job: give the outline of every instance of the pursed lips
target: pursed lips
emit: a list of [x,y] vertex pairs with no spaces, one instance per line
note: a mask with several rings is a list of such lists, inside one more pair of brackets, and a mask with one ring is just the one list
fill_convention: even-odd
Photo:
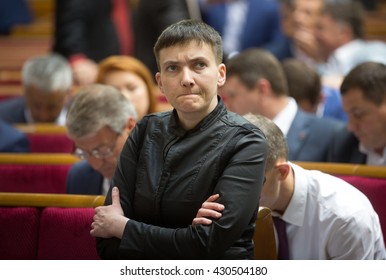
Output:
[[183,96],[181,97],[186,96],[193,96],[191,95],[195,96],[200,94],[196,93],[188,92],[190,93],[183,93],[179,95],[180,97]]

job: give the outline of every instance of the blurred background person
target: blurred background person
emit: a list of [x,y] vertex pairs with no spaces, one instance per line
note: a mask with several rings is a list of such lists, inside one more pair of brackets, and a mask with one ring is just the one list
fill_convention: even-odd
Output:
[[300,60],[292,58],[289,58],[282,61],[282,66],[287,79],[289,95],[295,99],[299,107],[306,112],[314,114],[320,117],[328,117],[335,118],[342,121],[347,121],[347,116],[343,109],[339,90],[328,86],[322,86],[320,76],[315,69]]
[[145,115],[157,111],[157,102],[158,90],[154,82],[154,80],[148,68],[140,61],[134,57],[126,56],[111,56],[101,61],[98,66],[98,73],[96,81],[99,83],[113,86],[121,91],[124,95],[134,106],[139,120]]
[[85,85],[94,82],[97,74],[97,63],[108,56],[122,54],[131,56],[134,52],[134,41],[132,17],[132,6],[138,1],[118,0],[56,0],[55,5],[55,18],[53,51],[65,56],[69,61],[72,67],[74,74],[75,82],[80,85]]
[[69,137],[74,141],[76,146],[75,155],[79,157],[82,161],[75,163],[71,168],[67,177],[67,193],[76,194],[105,195],[110,187],[110,181],[116,169],[118,157],[129,134],[136,124],[136,113],[134,107],[129,100],[124,97],[118,90],[111,86],[95,84],[83,87],[75,96],[67,115],[66,125]]
[[193,16],[192,12],[187,4],[188,2],[192,2],[193,6],[197,0],[139,0],[137,8],[135,12],[134,19],[135,49],[134,56],[144,63],[150,70],[154,77],[158,70],[153,50],[154,45],[158,37],[165,28],[170,25],[184,19],[192,18]]
[[325,0],[294,0],[293,20],[294,26],[293,38],[294,46],[294,57],[299,59],[303,61],[312,66],[313,66],[320,60],[320,56],[318,44],[315,35],[316,28],[319,21],[322,9],[325,3]]
[[1,119],[0,120],[0,152],[12,153],[19,152],[25,153],[30,151],[28,139],[26,135],[15,128],[11,125]]
[[[386,43],[379,41],[366,41],[364,38],[364,21],[365,11],[359,1],[352,0],[350,1],[327,2],[322,12],[315,35],[321,51],[322,61],[318,66],[318,72],[324,76],[336,76],[341,79],[355,66],[362,62],[370,61],[386,63]],[[339,88],[340,83],[335,87]]]
[[286,78],[280,62],[269,52],[265,50],[257,48],[253,48],[244,51],[230,59],[226,64],[227,70],[227,79],[221,93],[225,94],[226,102],[228,109],[241,115],[249,113],[260,114],[274,121],[280,128],[286,137],[289,148],[289,159],[300,161],[327,161],[327,156],[328,148],[332,139],[336,133],[344,128],[345,123],[329,118],[320,118],[313,114],[307,113],[300,109],[296,102],[292,97],[288,96],[288,88]]
[[336,162],[359,163],[364,164],[386,166],[386,65],[374,62],[365,62],[356,66],[347,74],[342,83],[341,90],[343,107],[348,116],[348,131],[343,131],[336,136],[330,147],[329,161]]
[[320,60],[319,48],[316,40],[315,33],[320,16],[325,0],[281,0],[281,18],[283,30],[287,37],[287,52],[288,50],[287,57],[294,57],[306,63],[312,67],[315,67],[316,63]]
[[47,54],[45,55],[32,57],[25,62],[22,69],[22,76],[23,96],[19,98],[13,98],[0,103],[0,118],[7,122],[12,124],[19,123],[54,123],[60,125],[64,125],[65,121],[65,117],[67,110],[67,104],[71,96],[73,85],[73,79],[71,67],[65,58],[57,54]]
[[33,16],[29,7],[28,1],[24,0],[15,0],[11,1],[7,0],[0,0],[0,35],[10,35],[12,29],[15,25],[31,23],[33,19]]
[[276,0],[268,0],[264,1],[256,0],[233,0],[229,1],[223,0],[200,0],[200,5],[202,20],[219,32],[223,39],[224,59],[233,55],[245,49],[252,47],[260,47],[270,51],[279,58],[283,57],[278,46],[282,43],[283,37],[280,20],[279,6]]

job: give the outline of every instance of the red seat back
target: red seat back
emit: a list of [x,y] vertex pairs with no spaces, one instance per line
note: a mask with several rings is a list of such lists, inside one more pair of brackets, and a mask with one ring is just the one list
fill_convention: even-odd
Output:
[[384,236],[386,236],[386,202],[385,204],[386,198],[386,179],[382,178],[364,177],[360,176],[342,175],[335,175],[338,177],[353,185],[366,195],[372,204],[374,209],[377,213],[379,217],[382,229]]
[[18,259],[36,259],[37,255],[37,249],[39,230],[39,220],[40,212],[37,208],[31,207],[0,207],[0,259],[5,259],[9,260]]
[[66,182],[67,174],[72,164],[49,164],[45,165],[37,164],[0,164],[0,192],[18,192],[41,193],[66,193]]
[[37,259],[48,259],[65,260],[69,259],[78,260],[93,260],[98,259],[95,243],[95,238],[90,235],[91,224],[93,220],[94,210],[93,208],[64,208],[48,207],[43,210],[41,215],[40,230],[38,254]]
[[66,134],[42,134],[28,133],[27,135],[29,140],[30,146],[30,151],[33,153],[72,153],[74,150],[74,142],[69,138],[68,138]]

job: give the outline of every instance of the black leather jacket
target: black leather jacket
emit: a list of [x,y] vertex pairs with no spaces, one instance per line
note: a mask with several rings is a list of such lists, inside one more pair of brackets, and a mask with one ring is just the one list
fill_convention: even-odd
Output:
[[[243,118],[227,110],[220,99],[217,107],[192,130],[186,131],[179,126],[176,112],[172,111],[146,116],[139,122],[130,135],[122,151],[116,172],[113,178],[113,185],[119,186],[121,203],[125,216],[131,219],[127,222],[122,240],[98,238],[97,243],[98,252],[101,258],[110,259],[122,258],[139,259],[253,259],[253,235],[257,208],[264,177],[266,149],[266,141],[262,132]],[[191,226],[192,221],[204,201],[211,195],[220,194],[219,202],[225,205],[222,217],[216,220],[209,226]],[[111,204],[111,189],[106,198],[106,204]]]

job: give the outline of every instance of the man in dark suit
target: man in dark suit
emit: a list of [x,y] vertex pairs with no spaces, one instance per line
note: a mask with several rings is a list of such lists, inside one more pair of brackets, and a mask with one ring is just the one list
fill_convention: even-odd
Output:
[[29,152],[29,142],[27,136],[10,125],[0,119],[0,152],[6,152],[10,153],[21,152]]
[[64,58],[56,54],[49,54],[33,57],[27,60],[22,69],[22,80],[24,95],[23,97],[7,100],[0,103],[0,119],[12,124],[17,123],[35,123],[40,122],[53,123],[64,125],[66,110],[66,104],[70,96],[73,84],[72,73],[70,66]]
[[328,157],[328,162],[332,162],[353,163],[366,164],[366,154],[361,152],[359,148],[360,143],[354,134],[346,129],[345,129],[336,134],[329,148]]
[[67,188],[66,192],[70,194],[84,194],[95,195],[104,194],[104,185],[110,181],[104,179],[103,175],[92,167],[87,160],[83,160],[74,164],[69,171],[67,178]]
[[135,44],[135,56],[143,62],[151,71],[154,76],[158,71],[158,70],[153,50],[154,45],[162,31],[171,24],[191,17],[187,4],[187,0],[142,0],[138,2],[138,7],[136,10],[134,20]]
[[357,66],[350,71],[344,79],[341,86],[341,91],[343,107],[349,118],[347,127],[348,131],[341,132],[334,140],[331,146],[329,154],[329,161],[335,162],[364,163],[371,165],[386,165],[386,65],[374,62],[365,62]]
[[65,56],[70,62],[73,68],[75,81],[81,85],[92,83],[95,79],[97,72],[97,62],[111,55],[116,55],[120,54],[129,55],[133,55],[133,38],[129,36],[132,34],[131,11],[127,0],[84,0],[80,1],[76,0],[56,0],[55,11],[55,33],[53,51]]
[[344,128],[344,123],[333,119],[325,118],[320,118],[312,114],[307,113],[299,109],[294,99],[288,96],[288,89],[284,72],[279,61],[270,53],[262,49],[255,48],[244,51],[230,59],[227,64],[227,79],[223,91],[227,104],[230,110],[242,115],[249,113],[260,114],[274,121],[280,128],[286,137],[289,148],[289,160],[294,161],[327,161],[327,155],[328,147],[335,134]]
[[224,45],[224,52],[225,56],[231,55],[251,47],[259,47],[264,48],[272,52],[278,59],[284,56],[278,51],[278,45],[281,45],[284,38],[281,30],[281,26],[279,6],[276,0],[257,1],[255,0],[219,1],[206,0],[208,1],[201,1],[201,12],[203,21],[210,25],[219,32],[223,39]]
[[110,186],[110,181],[115,171],[120,152],[130,132],[135,127],[137,115],[131,102],[119,91],[113,87],[105,85],[90,85],[82,88],[75,96],[67,114],[66,125],[69,137],[73,140],[77,148],[74,153],[82,160],[71,167],[67,179],[67,193],[74,194],[88,194],[93,195],[106,194]]
[[0,35],[11,35],[12,29],[15,25],[24,24],[30,24],[33,18],[29,5],[28,1],[24,0],[16,0],[10,1],[4,0],[0,0]]

